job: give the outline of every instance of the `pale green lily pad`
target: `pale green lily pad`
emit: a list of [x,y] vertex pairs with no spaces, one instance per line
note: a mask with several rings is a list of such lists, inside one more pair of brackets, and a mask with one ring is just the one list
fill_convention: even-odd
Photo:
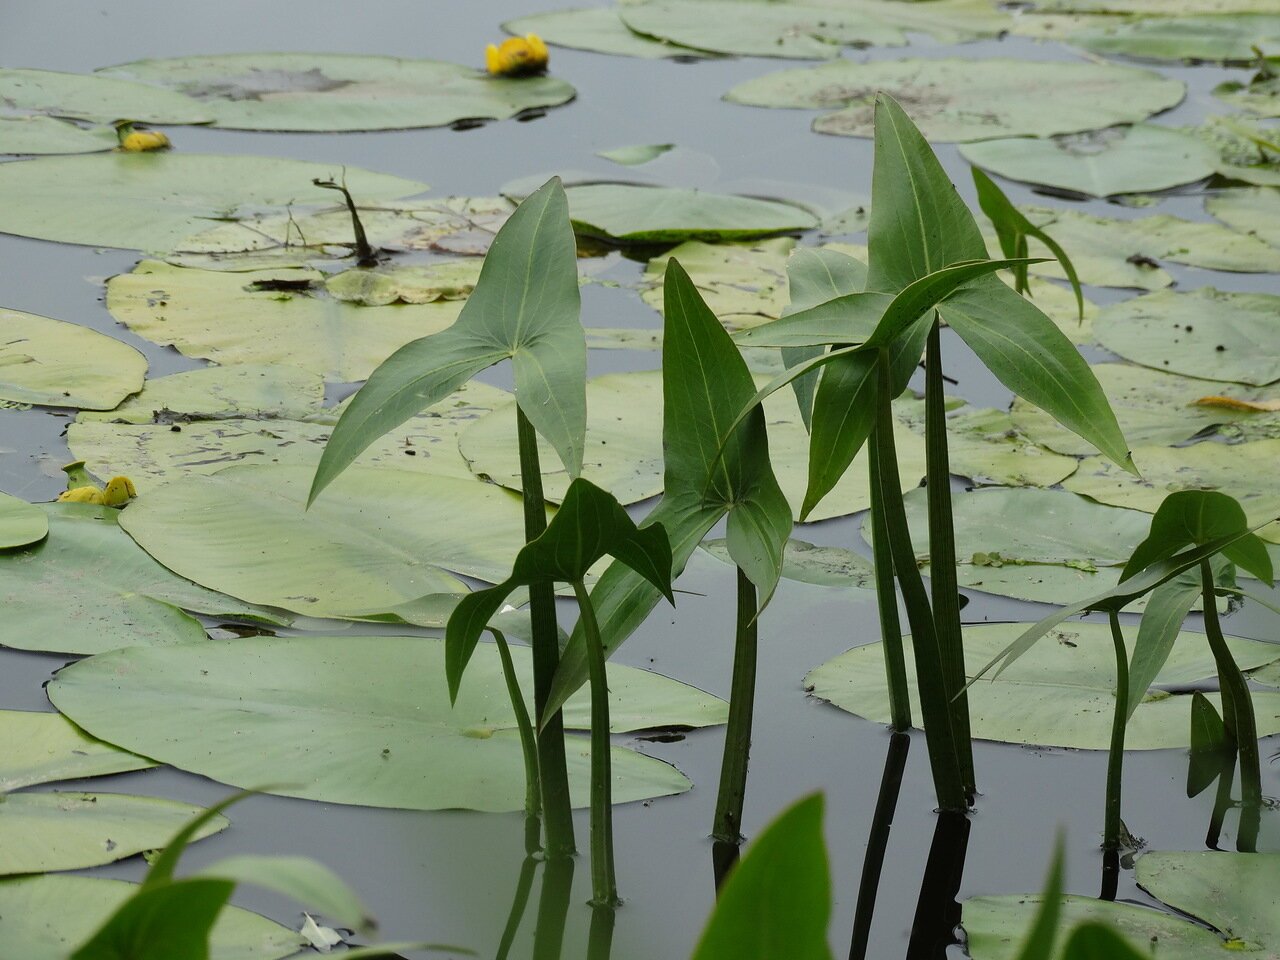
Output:
[[[196,806],[159,798],[111,794],[29,792],[6,795],[0,802],[0,875],[81,869],[106,864],[161,847],[202,809]],[[201,839],[216,834],[231,824],[225,817],[217,816],[200,827],[193,839]]]
[[11,108],[107,124],[121,118],[147,123],[172,124],[196,124],[209,122],[211,115],[203,105],[184,95],[145,84],[97,75],[85,75],[34,69],[0,69],[0,101]]
[[[1093,322],[1099,307],[1086,297],[1084,301],[1084,309],[1082,317],[1074,294],[1068,287],[1030,275],[1028,279],[1028,289],[1024,294],[1036,304],[1074,344],[1081,345],[1094,343]],[[1012,277],[1003,276],[1004,281],[1012,286]]]
[[1280,190],[1265,187],[1226,190],[1205,200],[1205,208],[1212,215],[1236,231],[1253,236],[1275,247],[1280,247]]
[[[289,364],[338,383],[361,380],[401,345],[451,326],[460,311],[461,301],[441,301],[423,304],[364,307],[330,298],[323,290],[324,275],[318,271],[293,268],[239,273],[176,267],[160,261],[143,260],[132,273],[112,277],[107,286],[107,307],[115,318],[142,337],[221,364]],[[269,289],[282,281],[300,289]]]
[[[1122,363],[1105,363],[1092,367],[1115,413],[1126,440],[1133,446],[1177,444],[1226,424],[1232,425],[1231,435],[1244,439],[1266,437],[1280,426],[1280,412],[1252,412],[1195,403],[1201,398],[1223,394],[1242,401],[1262,402],[1280,400],[1280,388],[1255,388],[1220,384]],[[1062,427],[1047,414],[1016,396],[1011,411],[1013,422],[1035,442],[1063,454],[1088,456],[1097,452],[1088,442]]]
[[[1115,664],[1110,628],[1105,624],[1072,622],[1056,628],[994,680],[982,679],[968,689],[973,737],[1001,742],[1102,750],[1108,749],[1114,704]],[[804,679],[813,696],[875,722],[888,723],[890,716],[882,650],[878,641],[849,650],[810,672]],[[1191,694],[1158,692],[1139,704],[1128,725],[1125,748],[1135,750],[1188,747]],[[1168,659],[1155,684],[1182,687],[1216,675],[1215,662],[1202,633],[1180,632]],[[1019,622],[969,626],[964,629],[966,665],[971,674],[992,659],[1030,625]],[[1273,644],[1231,637],[1226,639],[1237,663],[1246,671],[1272,661],[1280,654]],[[1280,693],[1254,693],[1261,736],[1280,732]],[[914,662],[909,656],[906,663],[914,717],[920,716],[914,680]]]
[[152,761],[91,737],[58,713],[0,710],[0,728],[6,748],[0,759],[0,794],[41,783],[80,779],[151,768],[157,765]]
[[427,190],[426,184],[355,168],[266,157],[206,155],[162,152],[56,157],[0,164],[0,231],[66,243],[167,251],[184,237],[208,227],[212,221],[233,219],[271,208],[301,205],[329,206],[332,192],[313,186],[312,179],[344,176],[351,192],[365,201],[407,196]]
[[49,533],[47,519],[39,507],[7,494],[0,493],[0,550],[9,550],[25,546],[41,540]]
[[[310,466],[231,466],[210,477],[188,476],[146,493],[121,514],[121,525],[147,552],[182,577],[249,602],[319,617],[393,619],[398,615],[412,623],[422,618],[404,606],[429,595],[465,593],[465,585],[445,570],[495,583],[507,577],[512,559],[525,542],[522,510],[517,496],[497,486],[401,470],[353,466],[308,510],[304,507],[314,468]],[[423,625],[439,625],[437,610]]]
[[83,326],[23,312],[0,309],[0,399],[26,404],[110,410],[141,389],[147,368],[147,360],[133,347]]
[[1280,78],[1272,76],[1260,79],[1255,78],[1248,82],[1230,81],[1221,84],[1214,88],[1214,95],[1232,105],[1264,117],[1280,117]]
[[[1276,142],[1276,131],[1254,118],[1236,114],[1228,116],[1212,115],[1198,125],[1180,129],[1203,140],[1219,152],[1218,174],[1223,178],[1264,186],[1280,186],[1280,146]],[[1220,84],[1214,91],[1221,96],[1232,96],[1229,91],[1233,84]],[[1260,111],[1264,105],[1260,96],[1256,104]],[[1247,94],[1239,93],[1234,95],[1242,100]],[[1280,81],[1268,81],[1280,88]]]
[[195,98],[218,127],[246,130],[333,131],[378,130],[441,126],[464,120],[506,119],[527,110],[564,104],[576,95],[571,84],[551,76],[512,78],[490,77],[482,70],[449,62],[366,55],[300,53],[251,53],[134,61],[100,71],[100,75],[134,79],[172,89]]
[[1052,136],[1138,121],[1178,103],[1183,98],[1184,84],[1145,70],[1109,64],[1031,61],[991,58],[982,60],[939,59],[878,61],[861,63],[843,59],[815,67],[782,71],[740,83],[724,96],[730,101],[758,106],[802,108],[844,108],[814,120],[814,131],[847,136],[871,137],[874,96],[878,90],[895,96],[930,141],[970,141],[1012,136]]
[[328,277],[324,282],[326,290],[335,299],[367,306],[381,306],[399,302],[413,304],[466,299],[474,288],[482,262],[477,256],[463,259],[439,261],[424,265],[396,265],[371,269],[354,268]]
[[585,329],[587,345],[589,349],[605,349],[660,350],[663,340],[663,330],[659,328],[635,328],[589,327]]
[[687,271],[707,305],[729,330],[744,329],[779,317],[789,301],[786,267],[787,258],[796,245],[793,238],[775,238],[751,244],[711,244],[700,241],[687,241],[665,254],[648,261],[642,282],[641,298],[660,312],[663,304],[663,284],[667,262],[673,258]]
[[594,183],[566,187],[574,229],[584,234],[627,243],[675,243],[690,239],[719,240],[746,239],[809,229],[817,225],[817,218],[804,209],[786,202],[692,190],[621,183]]
[[174,574],[150,558],[116,524],[121,511],[84,504],[55,503],[43,505],[49,524],[49,537],[42,542],[19,552],[0,555],[0,602],[8,613],[0,622],[0,645],[21,649],[78,654],[93,654],[129,645],[155,645],[204,640],[204,627],[182,610],[191,610],[214,618],[287,624],[291,619],[276,612],[260,609],[201,587]]
[[[1275,482],[1277,465],[1280,461],[1280,439],[1263,439],[1233,444],[1207,442],[1176,448],[1158,446],[1136,447],[1132,452],[1134,463],[1142,474],[1141,478],[1107,466],[1111,462],[1100,456],[1084,458],[1075,474],[1063,483],[1065,488],[1103,503],[1154,513],[1168,494],[1179,490],[1206,489],[1228,494],[1238,500],[1253,524],[1280,519],[1280,489]],[[1264,539],[1280,543],[1280,523],[1270,523],[1257,532]]]
[[895,0],[810,0],[811,5],[851,12],[858,12],[909,31],[927,34],[940,43],[959,43],[981,38],[997,38],[1007,32],[1015,21],[1007,12],[996,8],[985,0],[930,0],[927,7]]
[[1218,165],[1218,153],[1200,139],[1173,129],[1149,124],[1134,125],[1046,139],[1020,138],[989,140],[959,148],[966,160],[1010,179],[1063,189],[1094,197],[1156,191],[1201,180],[1213,174]]
[[1246,64],[1254,59],[1253,47],[1271,48],[1280,42],[1280,15],[1271,10],[1265,13],[1239,13],[1211,15],[1144,18],[1091,27],[1071,34],[1066,41],[1098,53],[1115,54],[1145,59],[1171,61],[1208,61]]
[[[1280,296],[1256,293],[1231,293],[1206,287],[1184,293],[1159,292],[1104,307],[1095,322],[1095,334],[1100,345],[1130,361],[1161,370],[1210,380],[1263,386],[1280,380],[1280,352],[1271,349],[1280,330]],[[1206,392],[1217,392],[1210,383]]]
[[[239,786],[284,781],[292,785],[272,792],[330,802],[415,809],[464,808],[491,811],[519,810],[524,804],[524,769],[515,722],[495,645],[478,646],[456,703],[451,709],[444,673],[444,641],[420,637],[311,637],[255,638],[158,650],[129,649],[83,661],[61,671],[49,687],[52,701],[86,728],[141,749],[172,765]],[[675,681],[632,668],[610,665],[611,725],[618,732],[666,726],[701,726],[723,722],[727,712],[723,701]],[[613,748],[613,799],[618,803],[682,792],[691,785],[674,767],[628,750]],[[567,747],[574,803],[587,802],[589,746],[585,738],[572,738]],[[589,725],[589,704],[585,690],[565,705],[565,726],[580,730]],[[532,696],[531,659],[527,647],[511,649],[524,692]]]
[[865,230],[869,222],[869,198],[843,210],[824,218],[819,225],[819,232],[825,236],[836,236],[860,233]]
[[596,152],[597,156],[625,166],[643,165],[675,149],[675,144],[666,143],[664,144],[636,145],[614,148]]
[[45,116],[37,115],[22,117],[0,116],[0,152],[11,155],[37,155],[93,153],[107,151],[116,147],[119,139],[113,129],[102,127],[85,129],[73,123]]
[[[0,939],[13,956],[29,960],[67,960],[138,888],[137,884],[119,880],[66,875],[49,875],[0,880]],[[307,944],[295,931],[242,908],[227,906],[221,912],[210,934],[210,960],[276,960],[292,956]]]
[[1215,928],[1228,938],[1227,949],[1247,952],[1280,950],[1280,894],[1275,883],[1280,874],[1280,853],[1235,853],[1199,850],[1195,851],[1152,851],[1137,858],[1135,877],[1140,886],[1166,904]]
[[639,35],[628,28],[614,7],[569,9],[531,15],[505,22],[502,26],[509,33],[521,36],[534,32],[551,45],[608,54],[650,59],[677,57],[709,57],[714,55]]
[[897,28],[869,16],[863,11],[844,11],[831,6],[806,6],[796,3],[770,4],[741,0],[656,0],[619,8],[619,15],[625,24],[639,34],[684,46],[722,54],[803,59],[830,59],[839,56],[843,46],[905,46],[906,36]]
[[[831,586],[875,590],[874,569],[871,560],[843,548],[817,545],[802,540],[790,539],[786,542],[781,576],[786,579],[821,586]],[[732,563],[725,539],[712,539],[703,542],[700,547],[721,562]]]

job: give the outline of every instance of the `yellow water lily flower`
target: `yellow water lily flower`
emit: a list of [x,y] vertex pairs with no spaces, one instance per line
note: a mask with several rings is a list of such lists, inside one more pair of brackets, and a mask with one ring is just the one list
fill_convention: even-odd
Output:
[[135,486],[129,478],[122,476],[116,476],[109,481],[104,489],[89,485],[75,487],[63,492],[57,499],[61,502],[69,502],[95,504],[113,507],[122,507],[138,495]]
[[546,44],[538,35],[531,33],[523,37],[512,37],[503,41],[501,45],[489,44],[486,49],[486,64],[489,73],[496,76],[520,76],[543,72],[547,67],[549,54]]
[[132,121],[120,120],[115,123],[119,145],[119,149],[125,152],[148,152],[167,149],[171,147],[170,139],[162,132],[147,130],[135,130]]

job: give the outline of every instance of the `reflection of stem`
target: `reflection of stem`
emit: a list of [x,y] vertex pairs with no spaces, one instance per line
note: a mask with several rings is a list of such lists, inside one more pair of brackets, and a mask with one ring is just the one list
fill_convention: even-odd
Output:
[[506,960],[523,918],[532,889],[538,861],[533,856],[526,856],[522,863],[514,897],[494,960]]
[[1120,843],[1122,774],[1126,726],[1128,714],[1128,660],[1127,651],[1117,612],[1113,609],[1109,615],[1115,655],[1117,682],[1111,739],[1108,756],[1103,843],[1103,851],[1112,852],[1118,851]]
[[713,859],[713,869],[715,885],[718,894],[733,867],[735,866],[739,859],[741,851],[739,842],[735,841],[731,842],[727,841],[715,840],[712,847]]
[[741,842],[741,827],[750,752],[757,667],[758,629],[756,588],[741,568],[737,568],[737,612],[735,650],[729,712],[722,762],[719,790],[712,834],[714,840],[732,843]]
[[1219,774],[1215,799],[1205,843],[1208,849],[1217,850],[1219,846],[1220,835],[1227,810],[1231,807],[1231,791],[1235,773],[1236,759],[1234,752]]
[[1236,741],[1240,766],[1241,796],[1241,813],[1236,847],[1242,852],[1254,852],[1260,827],[1262,795],[1256,719],[1247,682],[1231,655],[1220,627],[1215,601],[1215,583],[1209,559],[1200,562],[1205,631],[1218,671],[1224,710],[1224,724]]
[[570,857],[559,857],[546,860],[544,868],[543,881],[535,930],[532,960],[561,960],[565,927],[571,898],[575,861]]
[[963,812],[943,811],[939,813],[913,922],[906,960],[939,960],[946,957],[948,947],[957,941],[953,932],[960,922],[961,909],[956,899],[962,878],[971,823]]
[[595,905],[593,909],[589,930],[586,960],[608,960],[610,955],[615,923],[615,907],[607,905]]
[[[516,721],[523,755],[526,778],[526,797],[525,801],[526,825],[530,819],[536,824],[540,811],[540,791],[536,739],[505,636],[501,631],[490,627],[489,631],[496,641],[503,672]],[[527,849],[528,836],[526,840],[526,853],[532,853],[538,850],[536,833],[533,839],[534,849]]]
[[[549,580],[539,580],[529,585],[535,712],[540,724],[537,736],[539,768],[548,858],[569,857],[575,853],[574,832],[566,763],[562,716],[559,710],[547,717],[546,708],[552,683],[559,664],[559,643],[553,583]],[[545,531],[547,523],[536,433],[524,413],[517,404],[516,415],[526,542],[534,540]]]
[[1103,875],[1099,899],[1103,901],[1114,902],[1118,893],[1119,866],[1119,851],[1115,849],[1108,849],[1103,852]]
[[591,706],[591,745],[590,848],[593,896],[592,904],[599,907],[611,907],[619,904],[615,874],[612,827],[610,726],[606,662],[600,634],[593,607],[584,582],[578,579],[573,584],[586,644]]
[[896,733],[891,736],[879,793],[874,812],[859,885],[849,956],[850,960],[865,960],[883,863],[897,803],[910,744],[910,736],[904,733]]
[[362,267],[371,267],[377,265],[376,252],[369,243],[360,218],[356,204],[346,186],[345,179],[341,184],[331,180],[314,179],[313,184],[318,187],[335,190],[341,192],[344,198],[352,220],[355,241],[354,245],[356,253],[358,265]]
[[873,535],[872,540],[875,583],[889,698],[892,729],[903,733],[911,727],[911,713],[905,667],[903,643],[897,605],[897,591],[894,578],[892,557],[880,488],[878,459],[875,443],[868,443],[870,511]]

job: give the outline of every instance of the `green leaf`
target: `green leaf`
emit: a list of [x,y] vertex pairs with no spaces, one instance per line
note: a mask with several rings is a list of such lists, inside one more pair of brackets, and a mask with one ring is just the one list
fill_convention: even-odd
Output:
[[0,549],[10,549],[25,546],[42,540],[47,536],[49,529],[48,521],[43,511],[37,506],[7,494],[0,493]]
[[0,321],[4,326],[4,342],[0,344],[0,400],[41,405],[109,410],[142,388],[148,362],[136,349],[84,326],[26,313],[0,309]]
[[1081,923],[1071,931],[1063,948],[1061,960],[1146,960],[1146,956],[1137,949],[1114,928],[1102,923]]
[[1071,33],[1070,42],[1093,52],[1168,61],[1209,61],[1243,65],[1253,61],[1258,46],[1273,47],[1280,39],[1280,15],[1272,12],[1254,14],[1240,13],[1194,16],[1167,16],[1136,19],[1107,18],[1102,24]]
[[1198,569],[1192,568],[1152,590],[1148,596],[1129,663],[1128,716],[1131,717],[1165,662],[1189,612],[1201,595],[1201,583]]
[[502,26],[507,33],[519,36],[534,32],[551,45],[615,55],[653,59],[673,57],[711,57],[715,55],[644,37],[632,31],[622,21],[615,7],[592,8],[588,7],[540,13],[505,22]]
[[222,819],[220,815],[222,811],[254,794],[257,789],[249,789],[234,793],[212,806],[201,811],[186,821],[169,839],[160,853],[152,862],[141,886],[143,892],[161,888],[174,882],[174,871],[187,845],[201,833],[206,825]]
[[221,859],[202,868],[195,876],[241,884],[250,884],[282,894],[344,925],[360,931],[372,929],[376,924],[357,894],[331,870],[319,862],[307,857],[242,854]]
[[175,882],[149,889],[144,887],[128,899],[90,939],[70,956],[70,960],[209,960],[211,931],[235,886],[231,881],[195,878]]
[[1054,852],[1047,880],[1033,924],[1015,960],[1046,960],[1051,957],[1057,940],[1062,902],[1064,863],[1065,858],[1063,837],[1060,830],[1055,843]]
[[1193,693],[1192,699],[1190,733],[1190,757],[1187,780],[1187,796],[1192,799],[1214,782],[1234,760],[1236,752],[1234,744],[1228,740],[1223,720],[1214,706],[1203,694],[1197,691]]
[[511,576],[497,586],[463,596],[450,617],[446,632],[446,670],[451,699],[456,701],[464,670],[484,629],[514,589],[546,580],[580,584],[590,568],[605,556],[611,556],[651,584],[674,604],[671,588],[672,552],[667,535],[661,524],[649,524],[639,530],[615,498],[581,477],[572,482],[560,507],[543,533],[517,553]]
[[1148,536],[1136,549],[1125,566],[1121,579],[1127,579],[1153,563],[1167,558],[1188,545],[1202,545],[1218,538],[1238,536],[1223,552],[1226,557],[1258,579],[1272,585],[1272,563],[1265,544],[1249,531],[1249,524],[1244,510],[1235,499],[1223,493],[1201,490],[1184,490],[1167,495],[1153,516]]
[[671,143],[658,144],[638,145],[620,147],[596,152],[596,155],[621,165],[629,166],[645,164],[674,149],[676,145]]
[[503,359],[512,358],[519,406],[537,431],[553,443],[571,477],[581,470],[586,413],[585,398],[586,344],[581,322],[575,246],[564,191],[556,177],[520,204],[495,237],[475,289],[452,328],[402,347],[379,367],[356,396],[335,429],[314,478],[308,504],[366,448],[378,438],[458,388],[478,372]]
[[71,154],[104,152],[115,148],[118,142],[116,132],[108,127],[83,128],[73,123],[50,117],[35,115],[34,116],[0,117],[0,152],[11,155]]
[[827,928],[831,913],[831,891],[826,849],[822,833],[824,801],[821,794],[812,794],[783,811],[753,842],[726,879],[715,908],[693,953],[693,960],[776,960],[782,956],[794,960],[830,960],[832,954],[827,941]]
[[93,738],[58,713],[0,710],[0,732],[8,746],[0,762],[0,794],[37,784],[61,780],[75,780],[155,767],[155,762]]
[[1225,949],[1246,952],[1259,952],[1264,956],[1280,949],[1280,894],[1274,881],[1280,869],[1280,853],[1234,853],[1203,851],[1152,851],[1139,857],[1135,866],[1136,880],[1141,887],[1176,910],[1193,917],[1221,932],[1226,939]]
[[87,75],[44,70],[0,68],[0,98],[11,108],[108,124],[125,116],[141,123],[168,124],[197,124],[210,122],[211,116],[203,104],[185,95],[141,83],[98,75]]

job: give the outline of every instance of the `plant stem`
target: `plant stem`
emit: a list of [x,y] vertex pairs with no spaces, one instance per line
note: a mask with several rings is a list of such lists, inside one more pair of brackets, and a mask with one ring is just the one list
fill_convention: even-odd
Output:
[[377,265],[376,252],[369,243],[359,215],[358,209],[346,185],[344,175],[344,182],[338,183],[332,180],[313,179],[313,184],[319,187],[340,191],[343,196],[352,220],[354,237],[354,246],[358,265],[362,267],[372,267]]
[[1117,611],[1111,610],[1109,616],[1115,656],[1117,682],[1111,739],[1108,758],[1104,823],[1103,850],[1109,852],[1118,851],[1120,846],[1122,773],[1128,709],[1129,680],[1128,673],[1128,654]]
[[[489,631],[495,639],[520,739],[526,775],[526,790],[525,807],[526,817],[536,821],[540,814],[540,791],[536,737],[514,666],[507,641],[502,631],[490,627]],[[536,851],[537,835],[533,836],[534,849],[525,849],[528,854]],[[530,840],[526,836],[526,847]]]
[[[529,585],[535,714],[542,721],[537,734],[538,759],[547,856],[552,858],[571,857],[576,852],[566,762],[562,714],[558,711],[547,717],[545,709],[560,657],[553,582],[546,580]],[[547,523],[536,434],[531,424],[517,404],[516,414],[526,541],[533,541],[545,531]]]
[[1214,576],[1208,558],[1200,561],[1205,632],[1217,666],[1224,710],[1224,725],[1236,741],[1240,767],[1241,799],[1241,819],[1238,834],[1238,846],[1241,851],[1253,851],[1260,826],[1262,794],[1256,720],[1248,684],[1232,657],[1221,630],[1216,605]]
[[756,588],[741,568],[737,568],[737,612],[734,661],[729,711],[722,761],[719,789],[712,836],[714,840],[737,843],[742,841],[741,827],[749,762],[757,668],[758,632]]
[[969,807],[959,764],[951,709],[947,697],[943,658],[939,645],[931,605],[916,563],[903,501],[893,431],[891,370],[888,349],[879,350],[876,423],[871,436],[877,452],[877,479],[894,569],[903,597],[911,630],[923,722],[939,809],[943,811],[965,811]]
[[885,854],[899,795],[910,744],[910,736],[904,733],[894,733],[890,739],[880,788],[874,812],[859,884],[849,956],[849,960],[866,960],[869,936]]
[[586,643],[591,705],[591,787],[590,808],[592,904],[598,907],[612,907],[620,904],[616,883],[612,830],[610,727],[605,655],[595,614],[584,582],[580,580],[573,583]]
[[615,907],[597,904],[593,909],[588,934],[586,960],[609,960],[611,951],[616,917]]
[[879,469],[876,445],[872,443],[868,445],[869,469],[869,492],[875,584],[888,689],[892,730],[903,733],[911,727],[911,712],[905,665],[903,642],[897,604],[897,593],[894,577],[892,556],[879,486]]
[[931,600],[954,731],[958,763],[966,792],[971,797],[976,791],[966,683],[965,663],[956,567],[956,551],[950,485],[949,459],[939,321],[935,315],[926,347],[925,430],[926,440],[926,488],[929,524]]
[[1220,835],[1227,811],[1231,805],[1231,790],[1234,780],[1236,757],[1234,753],[1219,775],[1217,788],[1209,826],[1207,831],[1205,843],[1206,848],[1212,850],[1219,849]]

